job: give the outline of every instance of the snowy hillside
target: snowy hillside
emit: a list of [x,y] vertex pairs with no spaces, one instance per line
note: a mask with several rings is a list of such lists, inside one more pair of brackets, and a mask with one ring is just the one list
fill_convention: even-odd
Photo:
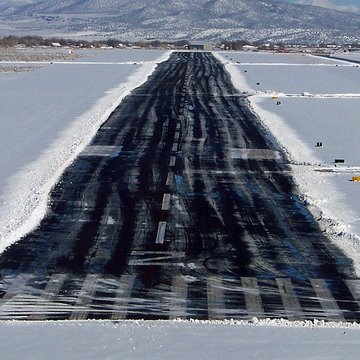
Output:
[[157,38],[168,39],[181,38],[204,39],[230,39],[243,38],[251,40],[309,42],[352,41],[359,35],[360,15],[339,12],[318,7],[292,4],[281,1],[270,0],[266,1],[256,0],[169,0],[165,1],[151,0],[105,0],[44,0],[20,6],[16,1],[7,1],[13,3],[18,6],[1,6],[0,25],[1,33],[9,32],[42,34],[49,30],[54,34],[59,34],[117,36],[131,38]]

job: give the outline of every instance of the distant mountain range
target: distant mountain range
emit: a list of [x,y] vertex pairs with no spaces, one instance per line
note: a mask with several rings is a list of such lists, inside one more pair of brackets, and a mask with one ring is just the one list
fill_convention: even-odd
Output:
[[87,37],[96,38],[115,37],[125,39],[139,38],[168,40],[185,39],[194,39],[207,41],[241,39],[266,42],[278,42],[282,41],[296,43],[313,42],[311,43],[332,42],[342,43],[356,42],[360,35],[360,15],[335,11],[313,6],[291,4],[283,1],[266,0],[41,0],[35,1],[5,0],[0,3],[0,35],[14,34],[19,35],[29,34],[47,36]]

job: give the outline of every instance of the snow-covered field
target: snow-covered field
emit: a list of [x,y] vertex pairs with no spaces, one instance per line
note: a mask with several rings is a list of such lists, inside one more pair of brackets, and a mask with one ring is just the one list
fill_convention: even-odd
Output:
[[144,322],[138,321],[113,323],[109,322],[51,322],[29,323],[7,322],[0,324],[0,348],[2,359],[10,360],[14,359],[41,360],[50,359],[54,360],[73,359],[81,360],[102,359],[152,359],[156,360],[169,359],[195,359],[199,360],[220,359],[292,360],[303,359],[347,359],[345,360],[358,359],[360,327],[350,324],[316,324],[306,323],[292,324],[281,321],[264,321],[253,324],[227,322],[221,323],[182,322],[172,321]]
[[[353,259],[357,273],[360,274],[360,205],[358,201],[360,193],[360,184],[351,181],[353,176],[360,176],[360,165],[358,136],[360,129],[360,68],[348,63],[309,55],[285,54],[239,53],[216,53],[231,74],[234,84],[239,90],[250,94],[249,99],[255,112],[259,115],[261,120],[284,149],[291,160],[296,180],[299,185],[301,197],[310,204],[311,209],[333,241]],[[345,159],[345,165],[335,166],[335,159]],[[322,142],[324,147],[316,147],[318,142]]]
[[356,53],[347,53],[335,54],[332,56],[337,56],[341,58],[355,61],[360,61],[360,53],[358,52],[354,52]]
[[130,90],[144,82],[156,66],[156,62],[160,61],[168,57],[169,53],[161,51],[85,51],[77,61],[42,62],[42,68],[23,73],[0,73],[0,160],[0,252],[37,225],[46,212],[48,193],[63,171],[92,138],[100,126],[107,118],[120,101]]
[[243,64],[249,63],[250,64],[272,64],[276,65],[283,64],[288,65],[295,64],[299,64],[303,65],[312,64],[316,65],[323,64],[334,64],[334,60],[323,58],[321,58],[321,61],[316,57],[305,55],[307,54],[293,54],[279,53],[263,52],[265,53],[257,52],[224,52],[220,53],[227,62],[231,63],[231,62]]
[[350,65],[342,63],[337,66],[333,64],[307,65],[292,64],[286,65],[267,64],[239,65],[233,65],[237,70],[241,72],[248,86],[246,90],[254,90],[264,92],[274,91],[278,93],[295,94],[301,94],[305,92],[312,94],[359,94],[360,90],[360,68],[354,67]]

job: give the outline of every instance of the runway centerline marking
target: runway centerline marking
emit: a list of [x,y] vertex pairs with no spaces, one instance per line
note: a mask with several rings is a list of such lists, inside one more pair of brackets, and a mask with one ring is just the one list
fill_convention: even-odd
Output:
[[168,211],[170,209],[170,205],[171,195],[169,194],[164,194],[162,203],[162,207],[161,210],[166,211]]
[[166,182],[166,186],[171,186],[173,182],[173,173],[169,172],[167,178]]
[[170,165],[170,167],[174,167],[176,163],[176,157],[174,156],[173,155],[170,159],[169,167]]
[[157,234],[156,240],[156,244],[163,244],[165,240],[165,234],[166,230],[167,222],[162,221],[160,222],[159,222]]

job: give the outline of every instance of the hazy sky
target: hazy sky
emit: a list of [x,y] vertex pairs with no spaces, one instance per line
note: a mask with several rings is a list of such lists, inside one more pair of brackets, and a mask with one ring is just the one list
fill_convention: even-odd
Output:
[[353,12],[359,12],[360,14],[360,0],[282,0],[285,1],[296,3],[314,5],[337,10]]

